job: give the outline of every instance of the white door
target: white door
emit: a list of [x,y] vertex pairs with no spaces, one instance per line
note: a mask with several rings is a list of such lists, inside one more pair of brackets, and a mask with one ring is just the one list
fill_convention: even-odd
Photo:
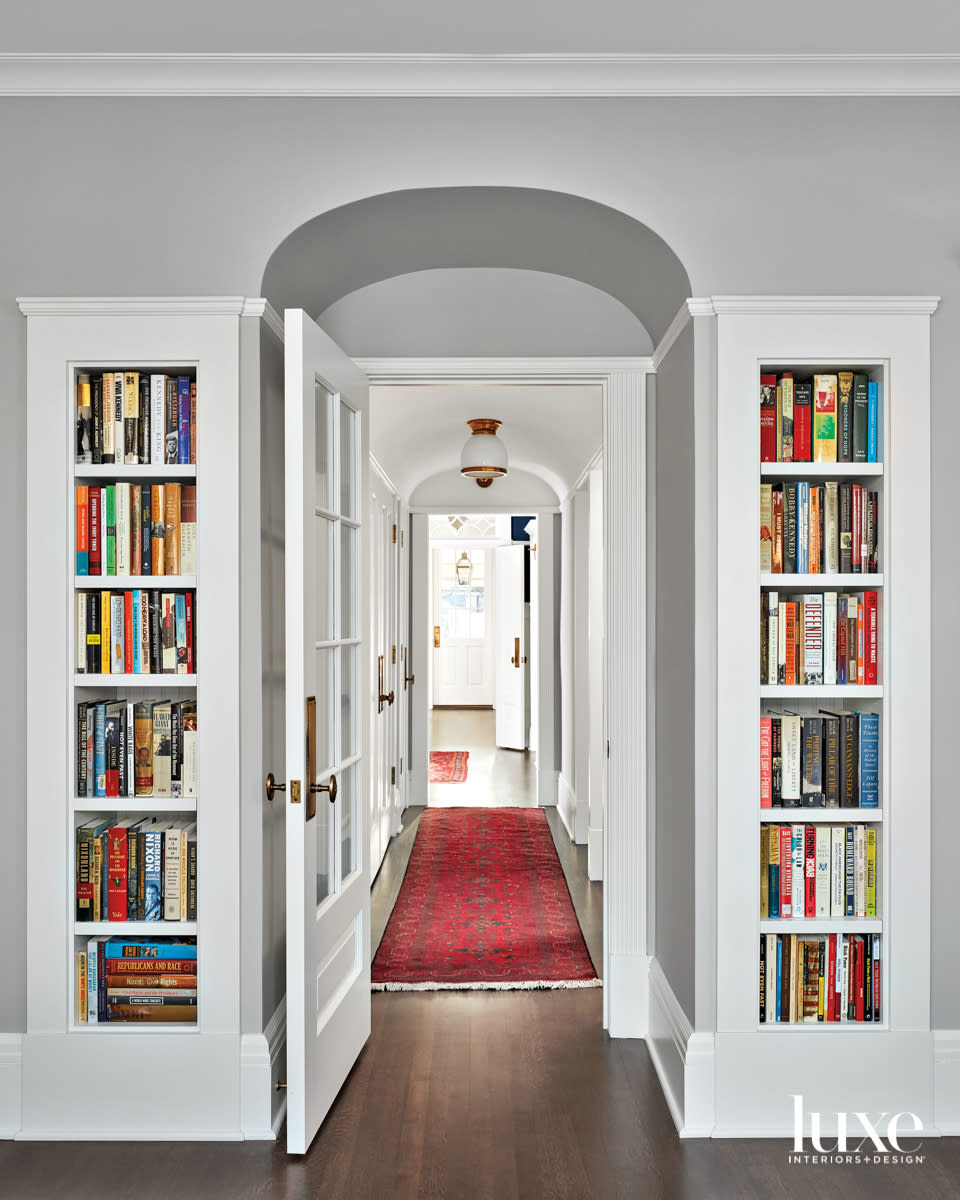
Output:
[[468,582],[461,582],[456,575],[456,565],[464,551],[462,546],[433,548],[433,597],[434,627],[433,704],[452,706],[490,706],[494,704],[495,692],[493,677],[493,617],[490,601],[490,581],[486,567],[489,551],[475,546],[466,552],[470,559],[470,577]]
[[400,684],[397,677],[396,582],[396,559],[397,499],[376,474],[371,473],[368,534],[371,548],[369,595],[371,622],[370,688],[371,734],[369,749],[371,779],[370,800],[370,862],[371,878],[375,877],[384,857],[392,834],[395,808],[396,774],[398,765],[396,703]]
[[510,545],[496,548],[496,608],[497,614],[495,640],[496,716],[496,745],[503,748],[526,749],[528,745],[530,716],[529,607],[525,602],[524,573],[525,545]]
[[366,495],[368,380],[300,309],[285,313],[285,447],[286,793],[281,793],[286,807],[287,989],[287,1152],[305,1153],[370,1032],[369,910],[370,888],[366,794],[366,672],[361,667],[369,636],[365,623],[361,497]]

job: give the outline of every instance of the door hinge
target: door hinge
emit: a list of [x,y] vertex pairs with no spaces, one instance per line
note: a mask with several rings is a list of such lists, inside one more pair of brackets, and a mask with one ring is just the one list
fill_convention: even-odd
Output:
[[397,660],[397,649],[396,645],[392,645],[392,664],[396,664]]
[[396,787],[397,777],[397,771],[395,766],[391,768],[391,785]]
[[392,542],[396,545],[398,538],[398,534],[397,525],[393,523],[392,530]]

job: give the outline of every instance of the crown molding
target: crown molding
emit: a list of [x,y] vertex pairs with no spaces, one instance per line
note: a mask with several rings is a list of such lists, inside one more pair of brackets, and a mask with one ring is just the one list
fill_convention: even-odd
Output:
[[356,97],[539,97],[960,96],[960,54],[412,54],[108,53],[74,54],[0,53],[0,96],[83,96]]
[[217,297],[29,297],[16,299],[23,315],[110,315],[114,316],[139,315],[240,316],[244,310],[245,302],[244,297],[225,296]]
[[284,325],[283,318],[271,304],[265,298],[255,298],[244,301],[241,315],[255,317],[263,320],[268,327],[280,341],[284,342]]
[[715,310],[711,298],[689,298],[684,301],[652,354],[653,369],[657,372],[672,347],[692,317],[708,315],[713,315]]
[[939,305],[940,297],[928,296],[745,296],[715,296],[710,298],[713,313],[722,314],[784,314],[793,315],[816,314],[933,315]]
[[354,362],[369,377],[371,384],[380,386],[448,383],[453,384],[495,380],[499,383],[518,384],[604,383],[611,374],[618,372],[649,372],[654,368],[651,357],[504,357],[371,358],[356,357]]

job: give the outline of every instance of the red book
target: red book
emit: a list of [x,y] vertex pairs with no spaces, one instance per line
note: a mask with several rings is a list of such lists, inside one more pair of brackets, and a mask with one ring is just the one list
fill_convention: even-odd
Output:
[[874,685],[878,683],[878,639],[879,635],[878,622],[878,593],[874,591],[866,591],[864,595],[864,683],[868,685]]
[[133,640],[132,591],[124,591],[124,650],[125,662],[124,671],[128,674],[133,674]]
[[772,717],[761,717],[760,724],[760,807],[765,808],[772,807]]
[[794,445],[793,458],[795,462],[812,460],[812,381],[808,381],[795,383],[793,416],[794,424]]
[[777,380],[775,374],[762,374],[760,378],[760,462],[777,462],[776,411],[776,388]]
[[193,606],[194,596],[193,592],[186,592],[185,597],[186,654],[186,664],[187,674],[195,674],[194,655],[194,635]]
[[806,825],[804,831],[804,846],[805,864],[804,887],[804,917],[809,918],[816,918],[816,827],[812,825]]
[[107,843],[107,868],[108,876],[107,899],[108,907],[107,918],[111,921],[125,921],[127,917],[127,829],[123,826],[113,826],[108,830]]
[[797,682],[796,627],[796,602],[788,601],[784,603],[785,625],[785,663],[784,684],[788,686],[795,686]]
[[88,542],[88,571],[90,575],[98,575],[102,573],[101,562],[100,523],[101,487],[89,486],[88,498],[89,531]]
[[835,1014],[836,987],[835,983],[836,977],[836,934],[827,935],[827,971],[824,990],[824,1020],[831,1023],[836,1019]]
[[855,960],[856,964],[855,979],[855,1019],[859,1022],[864,1022],[865,977],[864,979],[865,962],[863,938],[858,935],[855,940],[856,944],[856,951]]
[[792,840],[792,829],[790,825],[780,827],[780,866],[779,870],[780,890],[779,912],[781,918],[786,919],[790,918],[794,915],[792,909],[792,863],[793,859]]

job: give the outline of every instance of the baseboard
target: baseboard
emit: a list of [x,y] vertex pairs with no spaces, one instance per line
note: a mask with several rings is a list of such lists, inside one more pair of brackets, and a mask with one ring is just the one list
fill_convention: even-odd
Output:
[[559,773],[555,770],[537,768],[537,794],[539,807],[556,807],[558,796],[558,783]]
[[587,843],[588,855],[588,877],[591,882],[601,882],[604,877],[604,867],[603,828],[596,829],[592,828],[588,831]]
[[0,1140],[13,1139],[19,1131],[21,1126],[22,1056],[22,1034],[0,1034]]
[[576,815],[576,796],[566,777],[560,772],[557,783],[557,807],[558,813],[572,841],[575,841]]
[[960,1030],[934,1030],[933,1034],[934,1050],[934,1109],[937,1128],[942,1135],[960,1135]]
[[608,957],[606,978],[604,982],[609,1036],[617,1038],[646,1038],[649,1026],[649,956],[641,954],[631,955],[610,953]]
[[653,958],[649,968],[649,1030],[647,1044],[667,1105],[681,1138],[710,1137],[713,1131],[715,1115],[715,1051],[713,1034],[695,1033],[690,1021],[673,991],[659,963]]

